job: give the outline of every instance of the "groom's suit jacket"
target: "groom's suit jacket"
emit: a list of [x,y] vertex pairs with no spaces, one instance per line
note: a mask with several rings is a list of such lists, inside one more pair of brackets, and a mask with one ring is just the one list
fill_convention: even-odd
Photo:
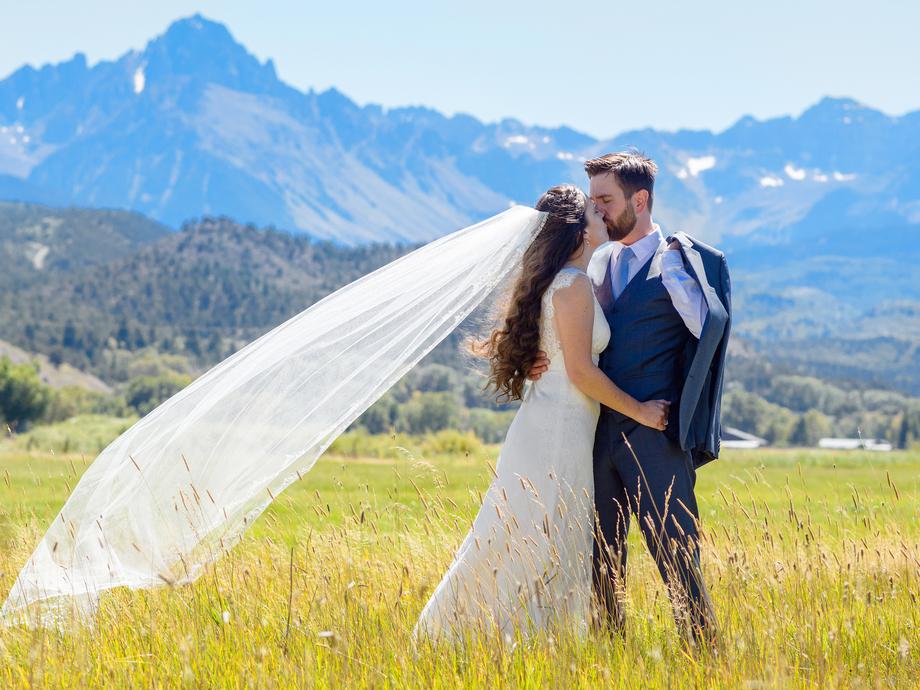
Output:
[[[690,452],[696,467],[718,457],[720,446],[720,418],[724,371],[731,314],[730,279],[727,264],[723,253],[681,232],[675,232],[666,241],[678,240],[685,269],[699,284],[708,309],[699,339],[689,336],[682,357],[682,370],[674,373],[684,381],[678,388],[681,392],[677,418],[678,422],[675,439],[685,451]],[[597,249],[591,260],[588,271],[596,291],[600,290],[610,266],[610,259],[614,243],[609,243]],[[653,270],[648,278],[661,274],[658,270]],[[668,434],[673,436],[674,430],[669,427]]]

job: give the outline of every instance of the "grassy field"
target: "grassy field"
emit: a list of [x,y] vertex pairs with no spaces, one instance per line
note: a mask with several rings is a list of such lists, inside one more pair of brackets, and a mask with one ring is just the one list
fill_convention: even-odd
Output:
[[[663,586],[634,526],[628,586],[628,630],[624,639],[596,634],[585,640],[558,635],[505,645],[479,638],[459,647],[414,648],[409,638],[415,619],[446,568],[479,503],[497,455],[497,447],[442,455],[397,438],[383,457],[326,457],[302,480],[283,494],[237,547],[191,586],[140,592],[113,592],[105,598],[95,627],[66,634],[0,627],[0,687],[427,687],[727,687],[918,687],[920,672],[920,453],[836,453],[805,450],[729,452],[699,472],[697,488],[704,528],[704,569],[723,633],[723,654],[688,657],[677,640]],[[32,450],[8,442],[0,451],[0,593],[5,597],[17,573],[92,455],[52,454],[34,442]]]

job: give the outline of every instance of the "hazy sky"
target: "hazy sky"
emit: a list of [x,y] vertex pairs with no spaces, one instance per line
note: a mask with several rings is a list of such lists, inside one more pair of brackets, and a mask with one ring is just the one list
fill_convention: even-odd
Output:
[[455,2],[359,2],[159,0],[155,2],[4,0],[0,13],[0,79],[26,62],[36,66],[69,58],[77,51],[85,52],[91,64],[143,46],[175,19],[199,12],[228,26],[233,36],[260,59],[273,58],[281,79],[302,90],[336,87],[361,104],[428,105],[446,113],[467,112],[487,121],[513,116],[529,124],[568,125],[601,137],[638,127],[723,129],[747,113],[759,118],[799,113],[825,95],[850,96],[895,116],[920,107],[917,70],[920,65],[920,3],[916,0],[834,1],[784,0],[754,3],[741,1],[557,2],[495,0]]

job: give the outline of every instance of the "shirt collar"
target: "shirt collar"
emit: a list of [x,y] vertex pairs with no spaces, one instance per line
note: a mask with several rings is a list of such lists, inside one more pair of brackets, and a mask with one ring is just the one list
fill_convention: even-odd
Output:
[[[636,261],[635,265],[642,266],[652,256],[659,246],[665,240],[658,223],[653,223],[653,231],[646,236],[631,245]],[[613,248],[610,259],[614,264],[625,245],[617,241],[613,243]]]

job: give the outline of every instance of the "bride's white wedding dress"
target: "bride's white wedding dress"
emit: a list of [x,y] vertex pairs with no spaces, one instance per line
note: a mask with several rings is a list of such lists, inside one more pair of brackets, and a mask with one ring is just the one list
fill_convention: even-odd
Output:
[[127,429],[98,455],[87,469],[23,567],[0,610],[0,625],[40,625],[65,629],[78,620],[92,621],[103,595],[112,588],[144,588],[195,581],[220,556],[230,550],[279,493],[310,470],[334,439],[478,308],[502,295],[519,270],[522,258],[542,228],[548,214],[525,206],[517,206],[433,241],[328,295],[220,362]]
[[[458,638],[471,629],[497,633],[506,639],[520,629],[525,634],[563,624],[586,632],[590,613],[592,541],[594,513],[592,456],[599,404],[576,388],[567,375],[553,316],[552,293],[578,279],[586,281],[585,289],[590,289],[587,276],[577,268],[566,267],[559,271],[542,297],[540,346],[552,363],[537,382],[528,382],[522,403],[509,428],[496,467],[496,473],[471,530],[459,548],[451,566],[423,610],[413,633],[417,637]],[[609,327],[596,298],[591,351],[596,364],[610,337]]]

